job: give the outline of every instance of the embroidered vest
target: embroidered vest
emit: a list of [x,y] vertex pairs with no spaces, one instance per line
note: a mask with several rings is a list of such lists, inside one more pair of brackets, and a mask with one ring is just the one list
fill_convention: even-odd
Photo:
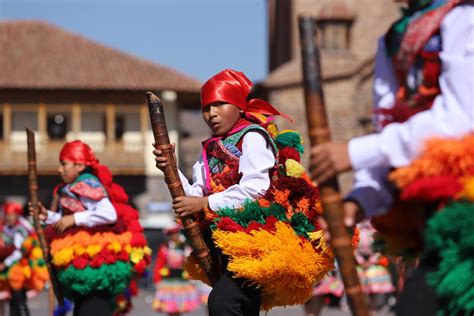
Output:
[[413,20],[408,27],[403,37],[400,48],[393,60],[394,67],[399,84],[399,89],[396,96],[395,105],[389,109],[380,109],[376,110],[376,114],[381,118],[381,127],[394,122],[403,122],[409,119],[413,115],[417,113],[431,108],[435,98],[439,95],[440,89],[438,80],[441,72],[441,62],[439,54],[442,49],[442,40],[440,34],[440,24],[448,12],[456,5],[458,1],[450,0],[447,4],[425,14],[420,17]]
[[[275,165],[278,163],[278,149],[273,139],[268,133],[266,129],[256,124],[251,124],[237,132],[223,139],[219,139],[209,142],[204,149],[207,160],[205,163],[207,171],[207,176],[210,177],[210,187],[208,187],[209,194],[223,191],[229,187],[240,182],[242,175],[238,172],[239,168],[239,160],[242,153],[242,148],[243,138],[245,134],[251,131],[256,131],[262,134],[272,147],[276,156]],[[274,169],[270,171],[270,176],[272,176]]]
[[80,197],[85,197],[94,201],[100,201],[102,198],[107,197],[107,193],[104,187],[100,182],[97,177],[89,173],[85,173],[77,177],[75,181],[60,188],[58,192],[59,194],[59,206],[64,216],[73,213],[85,211],[86,209],[80,200]]

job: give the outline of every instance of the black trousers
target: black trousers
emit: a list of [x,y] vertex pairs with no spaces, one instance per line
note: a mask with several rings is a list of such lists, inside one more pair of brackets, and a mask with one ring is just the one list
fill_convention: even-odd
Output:
[[241,278],[234,278],[232,273],[227,270],[228,259],[221,252],[218,248],[216,248],[212,239],[210,230],[205,230],[203,234],[204,239],[210,251],[213,260],[213,264],[219,267],[222,272],[221,276],[217,281],[209,295],[208,300],[208,304],[209,316],[258,316],[260,311],[261,297],[261,292],[254,286],[248,285],[246,280]]
[[432,272],[436,271],[439,259],[433,255],[430,256],[426,256],[421,259],[418,267],[414,270],[413,274],[406,279],[405,286],[400,296],[397,301],[396,308],[396,316],[416,316],[420,315],[427,316],[436,315],[438,307],[434,290],[426,283],[426,274]]
[[209,316],[258,316],[260,311],[261,295],[260,291],[254,286],[247,286],[244,279],[235,279],[230,272],[226,271],[218,280],[214,286],[209,296],[208,300]]
[[12,296],[9,302],[10,312],[10,316],[28,316],[30,315],[26,302],[27,302],[26,291],[22,290],[18,290],[20,291],[12,291],[11,296],[12,294]]
[[112,316],[113,311],[112,309],[111,300],[109,297],[100,295],[93,295],[95,296],[85,297],[75,301],[74,304],[74,309],[73,316],[96,316],[94,315],[101,316]]

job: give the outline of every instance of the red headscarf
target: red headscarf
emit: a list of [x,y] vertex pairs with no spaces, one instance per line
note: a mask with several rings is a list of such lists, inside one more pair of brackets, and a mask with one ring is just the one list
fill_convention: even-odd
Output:
[[91,166],[98,163],[98,161],[95,156],[90,146],[86,144],[79,140],[75,140],[67,143],[64,145],[60,153],[59,158],[61,160],[65,160],[70,161],[76,163],[82,163],[88,166]]
[[6,202],[4,206],[4,213],[6,214],[10,214],[23,215],[23,208],[20,204],[12,202]]
[[245,112],[251,112],[263,114],[268,116],[275,115],[280,115],[290,119],[289,117],[275,109],[272,105],[265,101],[260,99],[253,99],[246,101],[252,87],[252,82],[241,72],[230,69],[225,69],[212,77],[201,87],[201,104],[202,108],[214,102],[226,102],[234,105]]
[[106,186],[108,190],[112,184],[112,175],[110,171],[106,166],[99,164],[99,162],[90,146],[83,142],[79,140],[75,140],[67,143],[64,145],[60,153],[59,158],[61,160],[65,160],[70,161],[76,163],[82,163],[86,165],[91,167],[93,174],[97,176],[102,184]]

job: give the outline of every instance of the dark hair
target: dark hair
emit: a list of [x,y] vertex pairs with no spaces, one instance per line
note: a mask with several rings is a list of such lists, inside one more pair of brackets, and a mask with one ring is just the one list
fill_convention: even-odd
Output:
[[93,174],[93,171],[91,166],[85,166],[84,171],[83,169],[80,173],[81,175],[87,173]]

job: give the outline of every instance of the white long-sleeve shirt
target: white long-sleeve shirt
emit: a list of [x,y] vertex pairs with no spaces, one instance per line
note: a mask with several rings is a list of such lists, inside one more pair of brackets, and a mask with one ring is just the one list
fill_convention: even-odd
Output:
[[[425,140],[433,136],[450,137],[460,137],[474,130],[474,5],[460,5],[451,10],[442,21],[440,30],[443,46],[440,56],[442,64],[441,74],[439,79],[441,94],[435,99],[431,109],[418,113],[405,122],[388,124],[380,133],[354,138],[349,143],[349,154],[352,165],[355,170],[366,168],[385,166],[399,167],[408,165],[419,153]],[[385,51],[379,50],[377,55],[374,88],[374,96],[375,106],[386,108],[393,107],[397,86],[390,60],[385,55]]]
[[[265,194],[270,185],[270,180],[269,171],[275,164],[275,156],[273,151],[264,136],[257,132],[250,131],[243,136],[242,147],[242,154],[239,159],[239,171],[242,175],[239,183],[231,186],[224,191],[209,195],[209,206],[211,210],[215,211],[223,207],[237,207],[243,204],[246,200],[250,199],[254,200],[261,195]],[[192,186],[180,171],[180,178],[183,184],[185,192],[189,196],[206,196],[206,172],[204,163],[202,157],[193,165],[193,181]]]
[[[474,130],[474,6],[460,6],[453,9],[443,20],[441,26],[441,34],[443,46],[440,56],[442,63],[442,71],[439,79],[441,94],[436,98],[432,108],[417,114],[404,123],[392,123],[380,132],[380,126],[376,126],[380,133],[356,138],[349,142],[349,155],[355,171],[353,190],[349,195],[348,199],[357,200],[365,210],[368,216],[383,214],[392,201],[387,187],[386,176],[390,167],[398,167],[406,165],[420,152],[422,144],[426,138],[434,136],[459,137]],[[392,62],[386,55],[383,37],[379,42],[375,60],[375,68],[373,92],[374,107],[388,109],[394,106],[398,86]]]
[[[4,259],[3,263],[8,267],[9,267],[14,263],[21,259],[23,255],[22,256],[21,248],[23,243],[27,236],[23,230],[24,234],[21,230],[16,229],[16,227],[9,227],[7,226],[3,229],[8,230],[13,230],[13,245],[15,249],[8,257]],[[17,225],[20,225],[24,227],[29,233],[33,232],[33,228],[31,224],[23,216],[19,216]]]
[[[105,197],[99,201],[95,201],[88,198],[82,197],[78,197],[86,209],[85,211],[79,212],[74,213],[75,226],[80,226],[91,227],[99,225],[116,223],[117,219],[116,211],[109,198]],[[52,224],[57,222],[62,217],[62,213],[53,212],[48,210],[48,216],[46,222],[48,224]]]

